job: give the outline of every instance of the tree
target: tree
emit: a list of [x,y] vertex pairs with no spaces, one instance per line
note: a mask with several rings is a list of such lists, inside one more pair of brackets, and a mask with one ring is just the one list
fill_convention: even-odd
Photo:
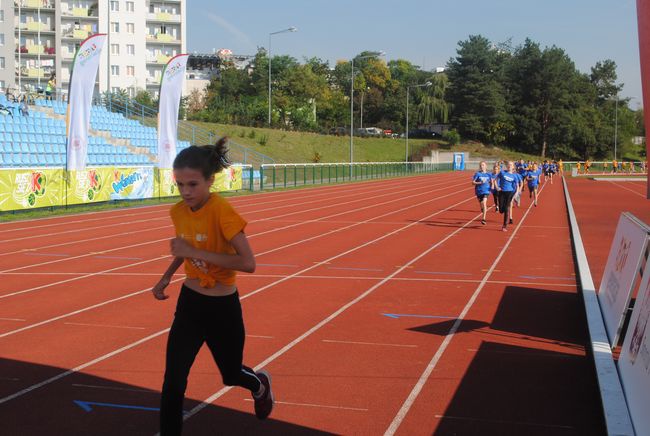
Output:
[[501,131],[508,121],[505,106],[505,100],[502,86],[499,80],[499,74],[501,67],[497,62],[500,57],[498,52],[485,37],[472,35],[467,41],[460,41],[456,58],[450,59],[447,65],[447,72],[450,82],[448,90],[448,101],[452,106],[452,123],[458,128],[460,135],[487,141],[498,141],[501,137]]

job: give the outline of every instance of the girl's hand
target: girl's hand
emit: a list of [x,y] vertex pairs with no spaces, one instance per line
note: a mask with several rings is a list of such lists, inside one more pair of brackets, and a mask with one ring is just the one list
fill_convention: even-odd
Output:
[[187,241],[182,238],[177,237],[171,240],[170,244],[171,248],[171,254],[176,257],[188,258],[192,258],[194,253],[194,248]]
[[165,277],[164,277],[160,279],[160,281],[152,288],[152,292],[154,296],[157,300],[164,300],[168,298],[170,297],[164,293],[164,289],[168,286],[170,282],[169,278]]

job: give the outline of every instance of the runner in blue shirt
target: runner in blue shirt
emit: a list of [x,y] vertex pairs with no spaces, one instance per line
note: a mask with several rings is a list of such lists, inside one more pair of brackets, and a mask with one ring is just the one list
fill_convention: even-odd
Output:
[[538,166],[535,162],[532,166],[532,170],[528,172],[526,177],[529,193],[529,197],[530,199],[534,193],[534,206],[537,207],[538,197],[538,188],[541,172],[538,168]]
[[500,172],[500,167],[497,162],[494,166],[491,175],[492,180],[491,183],[491,192],[493,195],[495,210],[498,214],[499,210],[499,207],[498,194],[496,186],[496,180]]
[[481,224],[486,225],[487,203],[487,198],[489,197],[492,177],[487,171],[487,165],[485,161],[481,161],[479,167],[479,171],[475,173],[472,179],[472,183],[475,187],[475,192],[481,208],[482,216]]
[[499,211],[504,215],[502,231],[507,232],[508,217],[511,221],[511,209],[513,197],[519,189],[520,181],[519,177],[515,172],[515,167],[513,161],[508,161],[507,166],[507,171],[503,171],[499,173],[496,184],[499,195]]

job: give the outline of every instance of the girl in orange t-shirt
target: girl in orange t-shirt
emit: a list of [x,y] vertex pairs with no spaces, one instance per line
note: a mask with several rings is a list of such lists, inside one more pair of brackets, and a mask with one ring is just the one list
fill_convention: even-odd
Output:
[[225,385],[244,387],[252,392],[256,415],[260,420],[268,417],[273,407],[270,375],[264,371],[256,371],[242,364],[245,332],[240,301],[236,285],[236,271],[253,273],[256,267],[255,258],[244,231],[246,222],[223,197],[209,191],[216,174],[230,165],[226,158],[227,151],[224,138],[214,145],[192,146],[181,151],[174,160],[173,172],[182,200],[171,208],[170,214],[176,231],[176,238],[171,240],[172,263],[152,290],[154,297],[160,301],[169,298],[164,292],[176,270],[184,263],[186,277],[179,296],[173,323],[170,330],[167,345],[165,373],[161,399],[160,418],[161,435],[180,435],[182,430],[184,394],[190,369],[201,346],[206,343],[220,371]]

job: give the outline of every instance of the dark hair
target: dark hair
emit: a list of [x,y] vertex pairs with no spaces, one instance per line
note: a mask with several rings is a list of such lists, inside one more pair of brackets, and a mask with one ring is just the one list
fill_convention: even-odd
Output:
[[173,164],[173,169],[187,168],[199,170],[206,180],[216,173],[230,166],[231,164],[227,157],[228,150],[226,147],[227,137],[223,137],[217,141],[214,145],[207,145],[197,146],[193,145],[181,151],[176,157]]

